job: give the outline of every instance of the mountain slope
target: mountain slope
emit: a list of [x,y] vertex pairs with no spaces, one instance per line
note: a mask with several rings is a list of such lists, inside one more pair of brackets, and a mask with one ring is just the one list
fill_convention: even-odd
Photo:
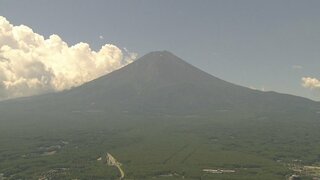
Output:
[[230,111],[255,113],[268,112],[315,111],[320,107],[318,103],[304,98],[272,92],[264,92],[258,91],[232,84],[217,78],[196,68],[169,52],[165,51],[150,52],[136,61],[118,70],[76,88],[63,92],[13,100],[1,103],[0,109],[12,108],[30,110],[41,109],[56,111],[95,111],[125,113],[153,113],[176,114],[207,114],[215,112],[230,112]]

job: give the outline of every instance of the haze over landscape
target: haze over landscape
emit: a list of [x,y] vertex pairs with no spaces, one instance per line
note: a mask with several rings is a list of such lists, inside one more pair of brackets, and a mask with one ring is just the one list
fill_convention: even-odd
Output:
[[32,1],[27,2],[11,1],[0,1],[0,180],[7,179],[183,179],[320,179],[320,113],[319,48],[320,37],[316,30],[320,28],[318,1],[229,1],[118,1]]

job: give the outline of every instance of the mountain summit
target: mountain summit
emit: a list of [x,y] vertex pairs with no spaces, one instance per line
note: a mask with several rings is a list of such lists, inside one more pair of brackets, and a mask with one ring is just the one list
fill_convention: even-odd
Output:
[[19,99],[2,103],[5,104],[28,104],[28,108],[36,106],[38,108],[52,109],[56,110],[60,108],[65,111],[97,111],[106,112],[129,113],[185,114],[208,114],[218,112],[276,112],[293,111],[318,107],[317,103],[304,98],[272,92],[263,92],[236,85],[222,80],[211,75],[189,64],[173,54],[167,51],[157,51],[146,54],[134,62],[118,70],[78,87],[63,92]]

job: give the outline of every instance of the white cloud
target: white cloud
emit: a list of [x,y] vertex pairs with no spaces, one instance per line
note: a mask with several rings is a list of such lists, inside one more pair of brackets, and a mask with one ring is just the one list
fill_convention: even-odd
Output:
[[255,87],[253,86],[249,86],[249,88],[253,90],[257,90],[261,91],[266,92],[266,90],[264,86],[263,86],[260,88]]
[[99,39],[103,40],[105,38],[101,35],[100,34]]
[[302,86],[306,88],[313,89],[320,89],[320,80],[316,79],[317,78],[307,77],[303,77],[302,80]]
[[36,33],[30,28],[24,25],[16,26],[12,25],[5,17],[0,16],[0,100],[16,97],[35,95],[41,93],[53,91],[59,91],[77,86],[113,71],[133,61],[138,56],[134,53],[131,53],[125,50],[125,55],[117,46],[110,44],[105,44],[98,52],[91,50],[89,44],[81,42],[72,46],[70,46],[57,35],[53,34],[47,39]]
[[292,65],[292,69],[297,70],[299,70],[303,68],[303,66],[299,65]]

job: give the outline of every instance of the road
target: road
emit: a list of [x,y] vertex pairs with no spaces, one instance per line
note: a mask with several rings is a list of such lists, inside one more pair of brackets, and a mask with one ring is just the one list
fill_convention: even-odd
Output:
[[122,164],[115,159],[111,154],[107,153],[106,158],[107,165],[112,166],[113,166],[117,167],[121,175],[120,178],[120,180],[124,178],[125,176],[125,174],[122,168],[121,167]]

